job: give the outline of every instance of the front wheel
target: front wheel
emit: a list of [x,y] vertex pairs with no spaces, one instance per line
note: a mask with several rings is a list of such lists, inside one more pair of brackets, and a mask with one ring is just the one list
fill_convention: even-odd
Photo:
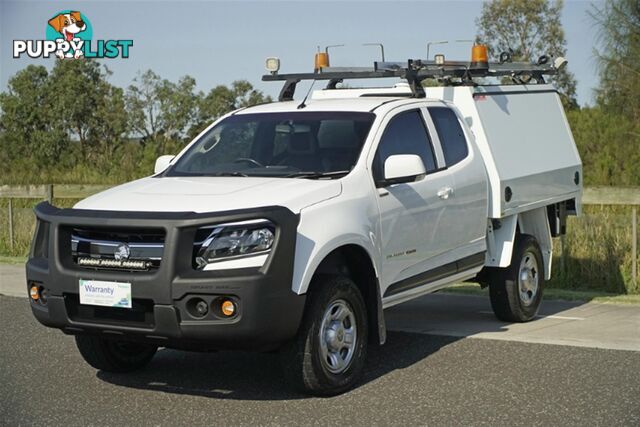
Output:
[[85,361],[95,368],[104,371],[118,373],[130,372],[141,368],[149,363],[157,351],[157,347],[153,345],[129,342],[112,340],[90,335],[77,335],[75,338],[77,347]]
[[517,235],[510,266],[503,269],[494,269],[491,275],[489,284],[491,305],[495,314],[500,320],[512,322],[526,322],[532,320],[537,314],[542,298],[544,283],[544,265],[541,250],[535,238],[530,235]]
[[314,279],[302,323],[296,338],[282,349],[282,358],[284,371],[290,381],[298,390],[315,395],[334,395],[344,392],[354,385],[361,373],[366,359],[368,332],[366,310],[363,298],[355,283],[348,278],[332,276],[321,276]]

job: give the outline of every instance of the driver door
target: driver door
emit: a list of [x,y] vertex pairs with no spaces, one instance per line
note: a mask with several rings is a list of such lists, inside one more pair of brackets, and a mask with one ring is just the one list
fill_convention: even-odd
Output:
[[388,297],[410,289],[419,275],[429,269],[430,260],[451,249],[447,234],[456,231],[442,229],[446,221],[447,207],[447,200],[453,192],[453,180],[447,169],[439,169],[432,140],[429,135],[422,110],[415,108],[395,113],[389,118],[379,142],[372,164],[372,172],[375,182],[381,182],[384,177],[384,162],[389,156],[399,154],[412,154],[420,156],[427,172],[413,182],[397,184],[383,187],[378,183],[378,204],[380,215],[382,260],[382,276],[383,296]]

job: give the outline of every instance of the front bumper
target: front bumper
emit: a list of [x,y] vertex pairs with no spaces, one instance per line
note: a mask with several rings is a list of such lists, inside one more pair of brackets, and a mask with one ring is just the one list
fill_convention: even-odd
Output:
[[[35,208],[38,224],[30,257],[26,265],[27,287],[34,282],[48,291],[47,305],[31,300],[32,311],[41,324],[72,334],[97,334],[118,339],[152,342],[165,347],[207,349],[249,349],[260,350],[274,348],[294,337],[301,321],[306,298],[291,291],[296,234],[299,217],[282,206],[211,214],[103,211],[56,208],[45,202]],[[138,228],[157,228],[165,231],[164,253],[159,268],[154,271],[135,272],[91,269],[76,265],[71,254],[71,229],[80,226],[127,229],[133,232]],[[219,271],[195,271],[192,265],[193,242],[196,231],[200,226],[266,218],[276,224],[276,240],[264,267]],[[79,279],[131,282],[133,309],[98,307],[79,304]],[[238,312],[234,317],[226,319],[215,317],[212,311],[202,318],[193,317],[187,308],[189,300],[196,297],[211,303],[222,297],[230,298],[238,304]]]

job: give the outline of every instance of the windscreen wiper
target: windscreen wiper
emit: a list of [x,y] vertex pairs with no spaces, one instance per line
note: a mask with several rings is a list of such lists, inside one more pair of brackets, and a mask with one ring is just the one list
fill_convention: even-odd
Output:
[[233,172],[220,172],[215,174],[214,176],[229,177],[247,177],[250,175],[241,172],[235,171]]
[[308,172],[303,171],[292,173],[293,174],[284,175],[284,177],[289,178],[304,178],[313,179],[328,178],[332,178],[341,177],[347,175],[351,170],[339,170],[341,171],[320,172],[306,171]]

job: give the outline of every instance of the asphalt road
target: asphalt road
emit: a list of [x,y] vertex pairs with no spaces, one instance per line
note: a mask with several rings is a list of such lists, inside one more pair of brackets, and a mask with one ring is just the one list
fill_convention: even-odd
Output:
[[[520,340],[465,338],[459,327],[459,336],[428,335],[422,318],[413,316],[409,324],[402,318],[420,305],[393,308],[389,314],[391,328],[423,330],[419,333],[390,331],[386,346],[372,349],[361,385],[344,395],[330,398],[311,398],[292,392],[283,381],[277,355],[228,352],[202,354],[162,350],[147,368],[135,374],[119,375],[97,372],[84,363],[75,349],[73,338],[40,326],[31,315],[26,298],[0,297],[0,425],[46,424],[51,425],[238,425],[334,424],[381,425],[401,424],[580,425],[640,425],[640,352],[633,351],[524,342]],[[455,327],[454,315],[447,321],[447,309],[455,311],[456,301],[463,308],[474,302],[467,297],[448,297],[445,305],[434,296],[435,305],[441,307],[438,329]],[[487,301],[476,297],[471,316],[487,316],[476,311]],[[531,324],[547,322],[580,322],[579,320],[543,318]],[[500,322],[494,321],[494,333],[509,333]]]

